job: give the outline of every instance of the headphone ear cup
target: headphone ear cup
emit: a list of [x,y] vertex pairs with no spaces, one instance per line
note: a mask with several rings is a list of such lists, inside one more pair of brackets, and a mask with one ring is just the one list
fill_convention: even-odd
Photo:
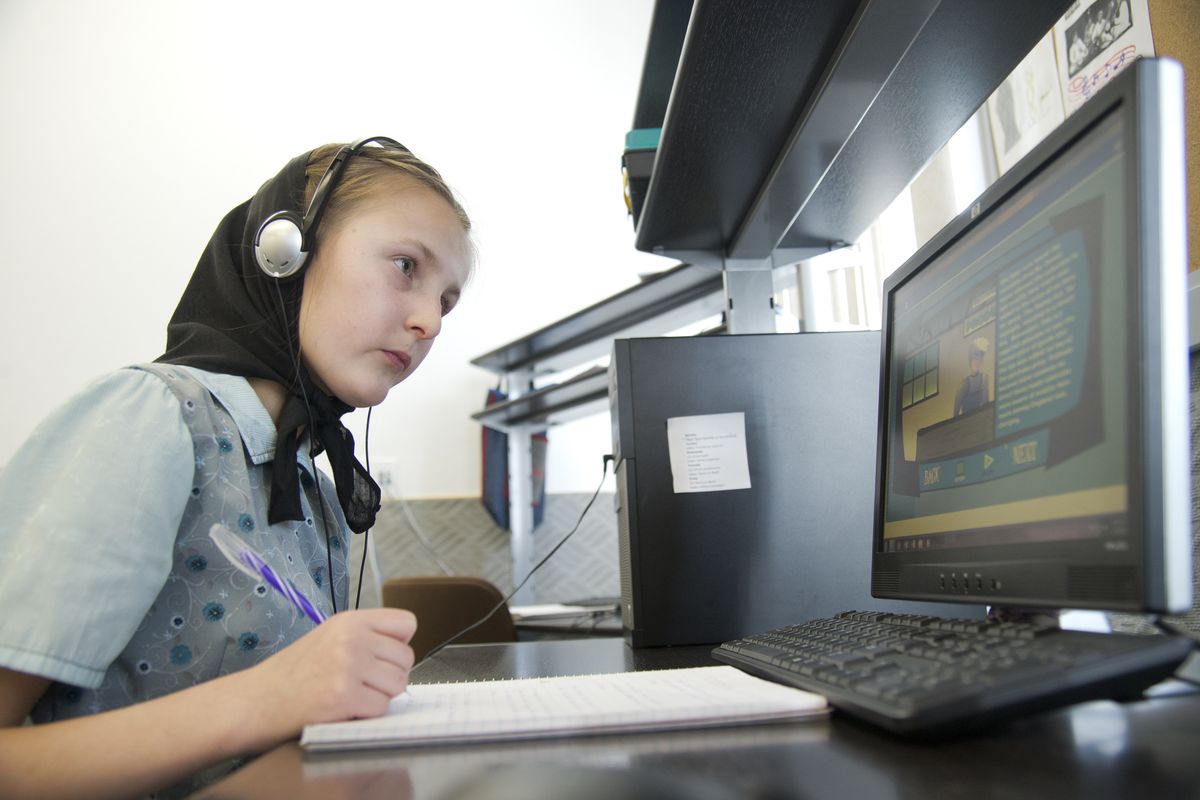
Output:
[[297,215],[288,211],[281,211],[271,215],[261,225],[255,238],[254,253],[257,264],[263,272],[272,277],[279,279],[287,278],[297,273],[305,263],[308,253],[306,249],[300,221]]

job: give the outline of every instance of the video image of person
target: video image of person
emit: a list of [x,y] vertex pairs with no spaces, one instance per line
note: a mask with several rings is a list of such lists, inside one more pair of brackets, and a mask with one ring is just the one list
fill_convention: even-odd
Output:
[[988,338],[978,336],[971,344],[968,362],[970,371],[960,385],[955,398],[955,416],[960,416],[985,405],[990,401],[987,372],[982,371],[983,361],[987,353],[989,345]]

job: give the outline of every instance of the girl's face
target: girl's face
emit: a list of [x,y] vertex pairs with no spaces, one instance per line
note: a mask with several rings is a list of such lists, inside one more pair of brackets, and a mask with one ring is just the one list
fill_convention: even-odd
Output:
[[411,374],[423,360],[440,330],[442,317],[455,305],[470,271],[468,239],[453,209],[433,191],[416,183],[398,181],[395,189],[359,205],[325,231],[304,279],[299,322],[301,353],[317,385],[353,407],[373,406],[382,402],[390,389]]

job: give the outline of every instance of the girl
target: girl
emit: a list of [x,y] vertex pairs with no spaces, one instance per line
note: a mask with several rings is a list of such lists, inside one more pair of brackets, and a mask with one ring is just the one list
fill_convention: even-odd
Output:
[[[379,489],[354,457],[352,438],[339,419],[351,407],[374,406],[420,365],[470,275],[473,258],[468,218],[437,172],[390,139],[325,146],[297,158],[223,219],[203,254],[168,327],[167,350],[157,361],[105,375],[46,419],[0,474],[0,608],[0,787],[11,796],[128,796],[172,787],[159,796],[182,795],[230,770],[237,759],[297,736],[304,724],[380,715],[407,684],[415,619],[406,610],[378,609],[346,612],[348,531],[369,528],[378,507]],[[214,522],[234,531],[331,618],[319,627],[295,612],[281,595],[237,571],[207,536]],[[312,458],[323,449],[329,456],[334,482],[314,470]]]

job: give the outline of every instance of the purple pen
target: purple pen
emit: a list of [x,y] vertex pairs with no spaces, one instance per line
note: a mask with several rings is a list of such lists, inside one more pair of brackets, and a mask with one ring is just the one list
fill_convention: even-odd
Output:
[[209,534],[219,549],[236,568],[257,580],[261,579],[281,594],[310,619],[319,624],[325,621],[326,615],[288,580],[279,576],[253,548],[218,522],[210,528]]

